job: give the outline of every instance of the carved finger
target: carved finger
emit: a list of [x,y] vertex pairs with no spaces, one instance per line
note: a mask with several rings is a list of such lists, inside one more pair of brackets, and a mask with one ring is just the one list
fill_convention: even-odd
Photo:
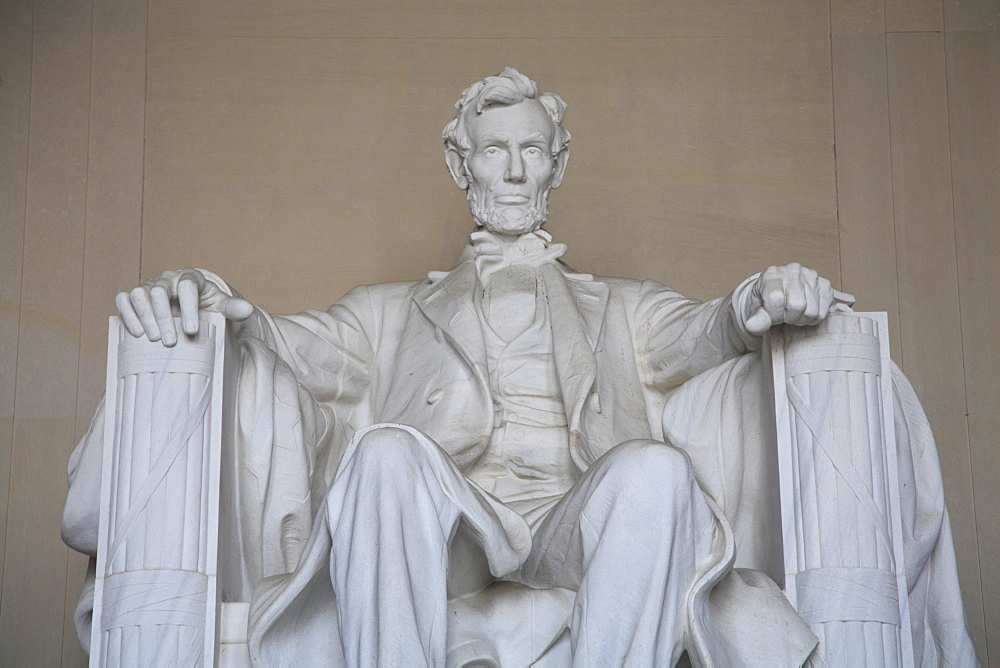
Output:
[[782,321],[786,308],[786,295],[782,279],[777,277],[772,277],[765,280],[761,293],[763,306],[767,313],[771,316],[772,324]]
[[144,333],[143,326],[135,312],[130,300],[130,296],[128,292],[119,292],[115,298],[115,303],[124,326],[133,337],[141,337]]
[[829,280],[821,278],[819,282],[819,306],[820,308],[818,316],[821,321],[826,318],[834,301],[834,292]]
[[161,337],[159,328],[154,316],[150,301],[150,297],[146,289],[142,287],[136,287],[129,293],[130,301],[136,314],[138,317],[147,336],[150,341],[158,341]]
[[204,293],[207,281],[203,273],[196,269],[188,268],[179,273],[178,283],[185,281],[191,281],[196,284],[199,294]]
[[751,315],[744,324],[749,333],[756,336],[763,336],[772,326],[772,318],[762,306],[755,311]]
[[787,283],[786,290],[785,307],[783,317],[784,321],[791,324],[804,324],[804,314],[807,308],[807,290],[801,281],[792,279]]
[[236,297],[228,297],[220,304],[220,311],[227,319],[235,321],[244,321],[252,315],[253,311],[253,306],[244,299]]
[[185,333],[192,336],[198,333],[199,325],[199,313],[200,289],[196,281],[185,276],[177,283],[177,296],[180,309],[182,328]]
[[168,347],[175,345],[177,341],[177,335],[173,320],[169,296],[166,289],[160,285],[155,285],[149,292],[153,314],[159,328],[163,344]]
[[802,317],[802,324],[806,324],[810,325],[815,324],[821,320],[820,316],[821,306],[821,297],[817,288],[814,284],[806,285],[804,290],[805,294],[806,304]]
[[837,290],[833,290],[833,297],[834,301],[845,304],[849,306],[853,306],[855,304],[856,300],[855,296],[852,294],[844,292]]

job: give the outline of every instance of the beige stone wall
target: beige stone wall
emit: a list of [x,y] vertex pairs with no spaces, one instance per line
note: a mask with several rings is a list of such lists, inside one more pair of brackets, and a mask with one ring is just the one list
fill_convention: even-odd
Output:
[[569,263],[594,273],[655,278],[698,298],[719,295],[765,265],[801,260],[859,296],[859,308],[890,312],[894,353],[921,394],[938,438],[969,621],[984,665],[1000,663],[1000,583],[987,575],[1000,556],[1000,525],[992,516],[999,503],[1000,349],[993,341],[1000,319],[1000,125],[1000,4],[993,0],[722,0],[606,3],[592,0],[477,2],[193,0],[7,1],[0,6],[0,658],[12,665],[83,665],[71,618],[86,560],[62,547],[58,533],[68,453],[87,423],[102,387],[105,329],[114,294],[165,269],[194,265],[215,269],[254,302],[275,312],[325,305],[356,283],[415,278],[449,267],[470,228],[463,200],[445,173],[439,134],[463,85],[511,63],[568,100],[572,155],[566,184],[554,195],[550,231],[570,245]]

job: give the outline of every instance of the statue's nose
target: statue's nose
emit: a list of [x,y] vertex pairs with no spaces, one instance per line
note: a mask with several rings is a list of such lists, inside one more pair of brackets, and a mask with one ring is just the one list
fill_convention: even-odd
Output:
[[523,182],[525,178],[524,164],[520,153],[516,151],[511,151],[504,180],[511,182]]

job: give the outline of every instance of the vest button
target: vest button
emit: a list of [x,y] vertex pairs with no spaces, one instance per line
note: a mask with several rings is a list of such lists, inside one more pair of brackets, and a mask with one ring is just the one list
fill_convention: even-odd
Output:
[[443,395],[443,391],[441,389],[437,389],[430,393],[430,394],[427,398],[427,403],[432,404],[436,403],[441,397]]

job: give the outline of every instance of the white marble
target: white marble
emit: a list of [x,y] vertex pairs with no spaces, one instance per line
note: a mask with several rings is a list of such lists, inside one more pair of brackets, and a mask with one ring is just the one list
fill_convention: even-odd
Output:
[[[457,186],[466,192],[476,230],[453,270],[431,272],[426,281],[357,287],[328,309],[278,317],[256,309],[221,278],[204,270],[169,271],[115,300],[129,333],[171,349],[197,331],[200,312],[216,312],[228,319],[240,350],[232,445],[223,460],[235,463],[220,484],[224,523],[219,545],[224,600],[249,602],[246,647],[257,664],[402,665],[669,665],[686,651],[694,665],[788,665],[804,663],[818,641],[771,579],[783,580],[774,442],[765,427],[774,406],[766,401],[758,349],[773,325],[813,326],[823,321],[836,301],[853,301],[813,271],[795,264],[767,268],[719,298],[702,304],[652,282],[601,278],[573,271],[559,261],[566,249],[543,230],[551,191],[562,183],[569,159],[562,100],[510,69],[466,89],[444,134],[446,162]],[[963,620],[953,620],[958,588],[933,445],[904,378],[898,376],[893,416],[909,427],[898,451],[908,479],[919,479],[931,497],[911,499],[917,510],[902,521],[937,526],[908,548],[923,567],[909,574],[916,663],[975,660]],[[96,555],[95,442],[104,419],[102,410],[73,457],[63,537],[75,548]],[[827,655],[828,662],[847,666],[846,656]]]
[[92,666],[154,665],[169,654],[180,665],[214,665],[217,633],[219,516],[223,421],[223,379],[225,375],[225,318],[213,312],[202,315],[197,333],[169,348],[129,334],[116,317],[110,321],[106,402],[109,407],[104,434],[99,531],[90,655]]
[[896,456],[887,321],[885,313],[869,314],[835,312],[816,328],[775,328],[768,337],[775,405],[783,532],[786,596],[819,638],[818,654],[835,663],[913,666],[913,657]]
[[220,604],[219,627],[219,657],[217,665],[220,668],[247,668],[251,666],[249,651],[247,644],[247,631],[249,612],[249,602],[224,602]]

